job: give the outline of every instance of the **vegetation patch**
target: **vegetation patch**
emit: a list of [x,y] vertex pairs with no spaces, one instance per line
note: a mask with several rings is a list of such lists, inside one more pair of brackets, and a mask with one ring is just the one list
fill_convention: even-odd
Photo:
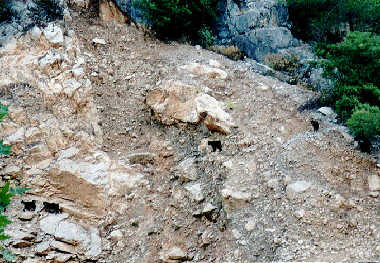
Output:
[[148,22],[158,38],[166,40],[175,39],[183,39],[192,43],[202,44],[204,46],[208,46],[212,44],[214,38],[212,30],[210,29],[216,17],[217,13],[219,0],[138,0],[134,0],[133,5],[141,10],[144,17]]
[[240,60],[244,58],[245,56],[244,52],[240,50],[237,46],[227,46],[219,45],[216,45],[209,47],[210,50],[216,52],[225,56],[233,60]]

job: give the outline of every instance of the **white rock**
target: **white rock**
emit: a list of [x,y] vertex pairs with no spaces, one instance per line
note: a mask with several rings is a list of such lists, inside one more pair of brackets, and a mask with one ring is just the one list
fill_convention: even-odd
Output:
[[337,115],[331,107],[322,107],[318,109],[318,113],[319,112],[328,117],[332,118],[336,118],[337,116]]
[[191,64],[185,65],[180,67],[180,69],[186,70],[196,74],[205,75],[210,78],[215,78],[222,79],[222,80],[226,79],[228,75],[225,71],[218,68],[211,67],[197,63],[193,63]]
[[293,199],[297,197],[297,194],[304,192],[310,188],[312,184],[310,182],[302,181],[297,181],[293,183],[288,185],[286,190],[287,192],[288,197],[291,199]]
[[176,260],[186,259],[186,254],[181,248],[177,247],[172,247],[167,253],[169,259]]
[[110,234],[110,239],[116,241],[122,240],[123,238],[123,234],[121,230],[114,230],[116,231],[112,231]]
[[69,215],[65,213],[61,213],[63,214],[50,215],[44,218],[40,221],[40,227],[42,231],[51,235],[55,235],[54,234],[60,222],[67,218]]
[[61,240],[67,243],[75,245],[78,243],[82,243],[86,244],[91,242],[88,235],[84,228],[77,224],[71,222],[65,221],[61,221],[57,226],[54,233],[52,234],[59,240]]
[[95,38],[91,41],[96,44],[105,45],[106,43],[106,41],[104,39],[100,38]]
[[199,202],[203,200],[205,198],[203,192],[202,193],[202,188],[200,183],[196,183],[198,184],[189,184],[185,185],[185,189],[191,193],[191,198]]
[[250,232],[254,230],[256,226],[256,222],[255,218],[250,218],[247,221],[246,225],[245,223],[245,229]]
[[42,33],[41,29],[37,26],[34,26],[30,31],[30,35],[33,40],[39,40],[42,34]]
[[369,190],[372,191],[379,191],[380,189],[380,176],[376,175],[377,174],[373,174],[368,177],[368,182]]
[[232,232],[233,235],[235,239],[239,239],[243,236],[242,235],[237,229],[233,229]]
[[59,251],[64,252],[70,253],[73,254],[75,253],[75,248],[73,246],[63,242],[59,241],[53,240],[50,244],[51,247]]
[[63,56],[62,55],[58,50],[52,49],[51,49],[42,57],[41,57],[39,61],[39,65],[41,68],[45,68],[48,66],[59,63],[60,62],[63,60]]
[[226,188],[221,191],[222,195],[225,199],[231,198],[232,199],[244,201],[249,201],[251,198],[251,193],[234,190],[230,188]]
[[279,183],[277,179],[274,178],[270,179],[267,183],[268,187],[272,189],[276,189],[278,187]]
[[186,158],[177,165],[174,169],[179,178],[186,182],[191,181],[197,180],[198,178],[196,169],[194,165],[194,162],[195,158],[191,157],[187,158]]
[[213,67],[220,68],[222,68],[222,66],[220,62],[216,60],[212,59],[209,60],[209,65]]
[[47,255],[50,250],[50,243],[49,241],[46,241],[42,242],[38,244],[37,245],[34,250],[36,254]]
[[212,203],[207,203],[204,207],[202,211],[203,214],[207,214],[211,212],[217,208],[217,207],[211,204]]
[[4,144],[9,145],[19,142],[23,142],[24,140],[24,136],[25,132],[24,127],[21,127],[13,134],[5,138],[3,142]]
[[53,44],[62,44],[64,41],[63,33],[61,28],[57,25],[54,23],[49,23],[48,26],[43,29],[43,31],[44,35],[49,42]]
[[300,219],[304,217],[305,215],[305,211],[302,209],[300,209],[296,211],[295,212],[294,214],[296,218]]
[[64,81],[63,86],[63,91],[68,97],[72,97],[75,91],[77,91],[81,86],[81,84],[77,81],[74,79],[68,79]]
[[94,258],[100,255],[102,251],[102,241],[99,235],[99,231],[97,229],[93,228],[91,228],[90,231],[90,242],[87,246],[88,251],[84,254],[89,257]]

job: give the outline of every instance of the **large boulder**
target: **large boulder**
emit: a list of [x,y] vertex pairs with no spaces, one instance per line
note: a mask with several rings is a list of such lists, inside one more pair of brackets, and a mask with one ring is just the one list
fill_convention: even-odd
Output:
[[151,107],[155,114],[156,118],[164,124],[169,125],[180,122],[193,123],[198,123],[202,122],[207,126],[209,130],[216,131],[226,134],[230,133],[231,129],[234,125],[231,116],[223,110],[223,104],[219,102],[211,96],[202,92],[200,88],[191,85],[187,85],[177,81],[170,80],[170,81],[165,82],[158,88],[148,93],[146,98],[146,102],[150,108]]

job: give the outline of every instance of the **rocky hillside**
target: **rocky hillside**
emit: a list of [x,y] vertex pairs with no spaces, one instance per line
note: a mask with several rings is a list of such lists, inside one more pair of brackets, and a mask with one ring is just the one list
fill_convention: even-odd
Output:
[[[45,27],[35,27],[22,36],[7,42],[0,50],[0,102],[9,106],[9,114],[0,125],[0,138],[13,147],[11,156],[1,156],[0,173],[3,181],[11,179],[32,189],[23,196],[16,198],[6,213],[14,222],[5,230],[11,237],[4,245],[18,257],[17,262],[31,263],[53,262],[200,262],[307,261],[380,261],[380,235],[379,212],[380,168],[372,156],[359,152],[353,139],[342,126],[337,125],[334,112],[327,108],[315,109],[309,106],[317,96],[312,92],[250,71],[250,64],[243,61],[235,62],[213,52],[177,43],[164,43],[148,38],[137,27],[118,22],[126,20],[111,2],[100,6],[102,21],[96,14],[74,6],[66,11],[65,20],[50,23]],[[319,121],[319,131],[314,131],[310,119]]]

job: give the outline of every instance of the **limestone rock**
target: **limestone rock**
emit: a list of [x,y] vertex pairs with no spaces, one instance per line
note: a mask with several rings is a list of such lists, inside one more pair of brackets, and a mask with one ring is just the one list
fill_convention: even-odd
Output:
[[110,237],[111,240],[118,241],[123,239],[123,234],[121,230],[115,230],[111,232],[109,237]]
[[185,252],[183,249],[177,246],[175,246],[170,248],[169,248],[160,252],[160,259],[164,262],[169,262],[167,263],[175,262],[179,262],[184,260],[187,259],[187,256]]
[[95,38],[91,41],[95,44],[102,45],[106,45],[106,41],[104,39],[100,38]]
[[111,21],[119,23],[125,23],[127,20],[123,13],[119,10],[119,8],[111,1],[101,1],[99,5],[99,15],[100,19],[106,22],[111,22]]
[[39,40],[42,34],[42,33],[41,29],[37,26],[34,26],[30,31],[30,35],[33,40]]
[[373,174],[368,177],[368,186],[370,191],[379,191],[380,189],[380,176],[375,174]]
[[218,68],[208,66],[197,63],[194,63],[186,65],[180,67],[180,69],[186,70],[193,73],[201,75],[205,75],[210,78],[225,79],[226,79],[228,75],[225,71]]
[[198,178],[196,169],[194,166],[194,164],[195,158],[191,157],[187,158],[186,158],[177,165],[174,169],[179,178],[186,182],[191,181],[197,180]]
[[290,199],[293,199],[297,197],[297,195],[303,192],[304,192],[310,188],[312,184],[310,182],[304,181],[296,181],[296,182],[289,184],[286,189],[287,195]]
[[234,190],[230,188],[227,188],[223,189],[221,193],[222,193],[223,198],[228,199],[230,198],[231,199],[246,201],[249,201],[251,198],[251,194],[247,192],[245,192]]
[[326,116],[330,118],[336,118],[337,116],[337,115],[331,107],[322,107],[318,109],[318,113],[319,112]]
[[11,145],[18,142],[22,142],[24,141],[24,137],[25,131],[24,127],[21,127],[13,134],[9,136],[4,139],[4,144],[9,145]]
[[223,105],[215,99],[209,95],[201,92],[200,88],[174,81],[166,82],[159,88],[149,92],[146,98],[146,102],[154,111],[157,118],[164,124],[169,125],[179,122],[184,122],[193,123],[204,122],[209,130],[217,131],[228,134],[231,128],[234,124],[230,115],[223,110]]
[[48,26],[43,29],[43,33],[46,38],[50,43],[55,44],[63,44],[64,40],[62,29],[57,25],[54,23],[49,23]]
[[68,244],[64,242],[54,240],[50,243],[50,247],[51,247],[57,250],[58,251],[74,254],[75,253],[75,249],[74,246]]
[[203,192],[202,193],[202,188],[200,183],[196,183],[198,184],[188,184],[184,186],[186,190],[190,192],[191,196],[191,198],[199,202],[203,200],[205,198]]

